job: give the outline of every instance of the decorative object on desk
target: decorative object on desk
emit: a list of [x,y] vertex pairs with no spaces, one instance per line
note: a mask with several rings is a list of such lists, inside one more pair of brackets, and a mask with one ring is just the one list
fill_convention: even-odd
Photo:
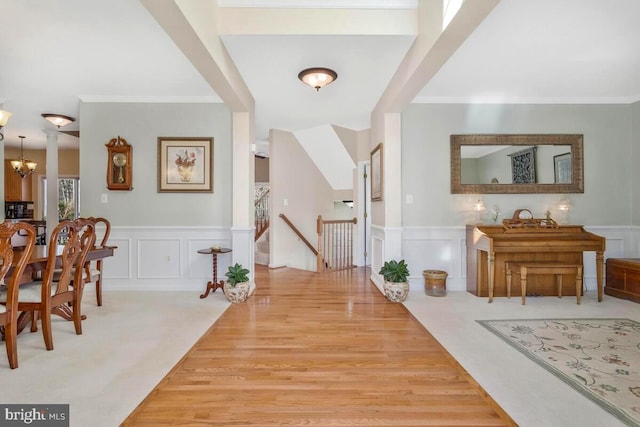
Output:
[[500,214],[500,209],[498,205],[494,205],[491,210],[493,223],[494,222],[497,222],[497,220]]
[[560,213],[560,222],[563,224],[568,224],[569,220],[569,218],[568,217],[571,205],[570,201],[568,198],[564,198],[559,202],[558,206],[558,210]]
[[532,212],[527,209],[516,209],[511,219],[503,219],[503,227],[507,230],[511,230],[535,228],[543,229],[546,228],[558,228],[558,224],[548,216],[544,218],[534,218]]
[[480,324],[553,375],[616,417],[626,425],[640,426],[640,323],[627,319],[546,319],[528,320],[479,320]]
[[169,137],[158,137],[158,192],[213,192],[213,138],[191,138]]
[[409,287],[408,278],[409,274],[408,266],[404,260],[397,261],[395,260],[385,261],[385,262],[378,273],[384,277],[384,284],[383,286],[385,295],[391,302],[403,302],[406,298],[409,292]]
[[371,201],[383,201],[383,158],[382,143],[379,143],[370,154],[370,160],[371,192]]
[[482,218],[486,209],[484,205],[484,203],[481,199],[477,199],[475,203],[474,202],[473,210],[475,214],[475,223],[479,224],[482,223]]
[[110,190],[117,190],[130,191],[133,189],[132,184],[132,147],[124,138],[118,137],[111,139],[106,145],[108,153],[107,160],[107,188]]
[[15,173],[19,174],[23,178],[28,175],[34,172],[37,166],[37,163],[30,160],[26,160],[24,156],[23,148],[23,144],[25,136],[19,136],[20,140],[20,159],[16,160],[11,160],[11,165]]
[[515,184],[531,184],[536,183],[536,151],[537,147],[534,146],[508,155],[511,157],[512,175],[512,182]]
[[233,266],[229,266],[226,274],[227,280],[224,284],[223,289],[225,296],[233,303],[237,303],[245,301],[248,296],[250,288],[249,276],[249,270],[245,268],[239,263],[235,263]]

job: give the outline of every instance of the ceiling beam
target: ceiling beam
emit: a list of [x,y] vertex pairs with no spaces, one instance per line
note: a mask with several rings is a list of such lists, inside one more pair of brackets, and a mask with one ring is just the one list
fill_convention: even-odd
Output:
[[234,112],[249,112],[253,115],[255,108],[255,101],[232,60],[221,41],[217,29],[217,20],[218,8],[215,1],[207,0],[140,0],[141,2],[220,97],[227,106]]

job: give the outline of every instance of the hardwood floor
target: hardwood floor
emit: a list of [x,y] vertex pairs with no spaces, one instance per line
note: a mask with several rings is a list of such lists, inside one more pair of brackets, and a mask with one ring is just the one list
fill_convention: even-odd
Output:
[[266,426],[304,425],[321,426],[492,426],[516,424],[481,388],[414,317],[400,304],[388,302],[369,280],[369,271],[363,268],[324,274],[288,269],[269,270],[260,267],[256,272],[257,291],[247,302],[231,306],[121,425],[126,426],[184,426],[189,425]]

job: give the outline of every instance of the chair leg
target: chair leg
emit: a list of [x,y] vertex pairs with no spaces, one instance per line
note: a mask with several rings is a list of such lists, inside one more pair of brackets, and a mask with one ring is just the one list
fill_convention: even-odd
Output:
[[556,281],[558,294],[558,298],[562,298],[562,274],[556,274]]
[[74,291],[73,302],[73,318],[75,330],[77,335],[82,335],[82,325],[81,302],[84,285],[83,286],[82,280],[80,284]]
[[577,304],[580,305],[581,303],[582,283],[582,268],[580,265],[577,269],[576,280],[576,288]]
[[51,309],[47,307],[48,308],[43,307],[40,312],[41,321],[42,323],[43,337],[45,342],[45,346],[47,350],[54,350],[52,335],[51,314]]
[[507,285],[507,296],[510,300],[511,296],[511,288],[512,278],[512,274],[511,270],[510,270],[507,265],[506,277]]
[[14,369],[18,367],[17,344],[17,319],[11,319],[5,326],[4,335],[6,343],[6,348],[7,356],[10,368]]
[[31,328],[30,330],[33,334],[33,332],[37,332],[38,328],[37,324],[39,317],[39,311],[33,310],[35,311],[31,311]]
[[96,294],[97,304],[98,306],[102,306],[102,283],[101,274],[96,281]]
[[521,277],[521,289],[522,301],[522,305],[526,305],[526,299],[527,279],[527,273],[526,269],[522,269],[520,273]]

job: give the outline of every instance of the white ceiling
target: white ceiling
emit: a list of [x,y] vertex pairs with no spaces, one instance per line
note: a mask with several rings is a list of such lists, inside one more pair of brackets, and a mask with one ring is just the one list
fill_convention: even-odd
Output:
[[[78,118],[63,130],[77,130],[80,101],[192,101],[211,102],[219,98],[141,4],[134,0],[3,0],[0,16],[0,104],[14,114],[4,130],[6,145],[19,145],[18,135],[26,135],[25,148],[45,147],[46,137],[42,129],[54,129],[39,116],[43,113],[60,113]],[[640,100],[640,0],[502,0],[472,35],[416,97],[416,102],[533,102],[626,103]],[[297,131],[330,123],[354,129],[369,128],[369,115],[413,39],[405,33],[396,35],[247,35],[229,34],[221,38],[256,101],[256,139],[266,139],[269,128]],[[220,6],[282,6],[415,7],[417,0],[269,1],[219,0]],[[299,70],[314,66],[328,66],[338,71],[338,81],[317,93],[297,80]],[[58,139],[62,147],[78,147],[77,138],[62,134]],[[119,131],[114,123],[114,135]]]

